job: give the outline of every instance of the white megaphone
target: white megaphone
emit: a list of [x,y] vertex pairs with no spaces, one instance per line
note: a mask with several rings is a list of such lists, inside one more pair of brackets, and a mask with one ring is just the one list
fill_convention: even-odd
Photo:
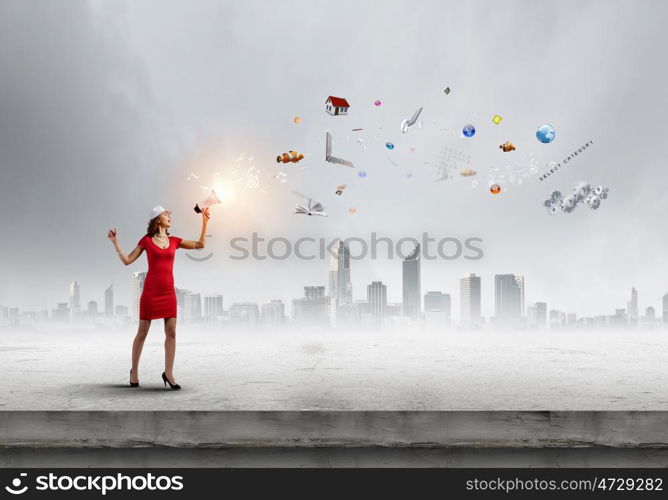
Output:
[[210,194],[206,199],[199,203],[195,205],[194,210],[197,213],[201,213],[203,209],[205,209],[215,204],[220,204],[221,202],[213,189]]

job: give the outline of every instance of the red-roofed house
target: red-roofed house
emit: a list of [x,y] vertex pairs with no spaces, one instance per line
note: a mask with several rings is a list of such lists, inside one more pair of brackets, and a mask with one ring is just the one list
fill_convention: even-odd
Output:
[[326,111],[331,115],[346,115],[350,106],[346,99],[344,98],[329,96],[326,102]]

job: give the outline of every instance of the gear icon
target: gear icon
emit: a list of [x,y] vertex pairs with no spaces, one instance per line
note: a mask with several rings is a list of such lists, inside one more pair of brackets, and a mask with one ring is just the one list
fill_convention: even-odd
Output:
[[579,201],[584,200],[591,190],[591,185],[583,181],[579,181],[574,187],[573,190],[573,194]]

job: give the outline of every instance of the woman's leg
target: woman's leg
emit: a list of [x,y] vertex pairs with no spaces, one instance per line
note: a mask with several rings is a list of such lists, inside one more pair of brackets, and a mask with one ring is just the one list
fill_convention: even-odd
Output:
[[132,382],[138,382],[138,366],[143,346],[149,330],[151,322],[151,320],[142,320],[140,319],[137,333],[134,339],[132,349],[132,372],[130,380]]
[[176,342],[176,317],[166,318],[164,321],[165,325],[165,344],[164,342],[165,350],[165,374],[170,382],[174,385],[176,383],[173,377],[173,368],[175,356]]

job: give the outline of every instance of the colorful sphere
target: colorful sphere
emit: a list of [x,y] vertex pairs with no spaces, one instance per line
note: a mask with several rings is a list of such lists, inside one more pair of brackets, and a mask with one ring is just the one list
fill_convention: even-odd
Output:
[[298,116],[296,117],[295,117],[293,121],[297,124],[301,123],[302,118]]
[[395,147],[393,143],[389,142],[386,143],[386,148],[389,150],[393,150]]
[[492,184],[490,187],[490,192],[495,195],[500,193],[501,191],[501,187],[497,184]]
[[380,104],[382,104],[380,100],[376,100],[374,103],[375,106],[378,107],[382,105]]
[[352,207],[348,209],[349,213],[352,214],[356,213],[356,208]]
[[463,127],[462,134],[466,137],[472,137],[475,133],[475,128],[473,125],[469,124]]
[[556,135],[556,131],[552,125],[548,124],[542,124],[536,132],[536,136],[538,140],[542,143],[551,143],[555,139]]
[[363,178],[365,178],[367,175],[368,174],[364,171],[360,171],[358,174],[358,177]]

